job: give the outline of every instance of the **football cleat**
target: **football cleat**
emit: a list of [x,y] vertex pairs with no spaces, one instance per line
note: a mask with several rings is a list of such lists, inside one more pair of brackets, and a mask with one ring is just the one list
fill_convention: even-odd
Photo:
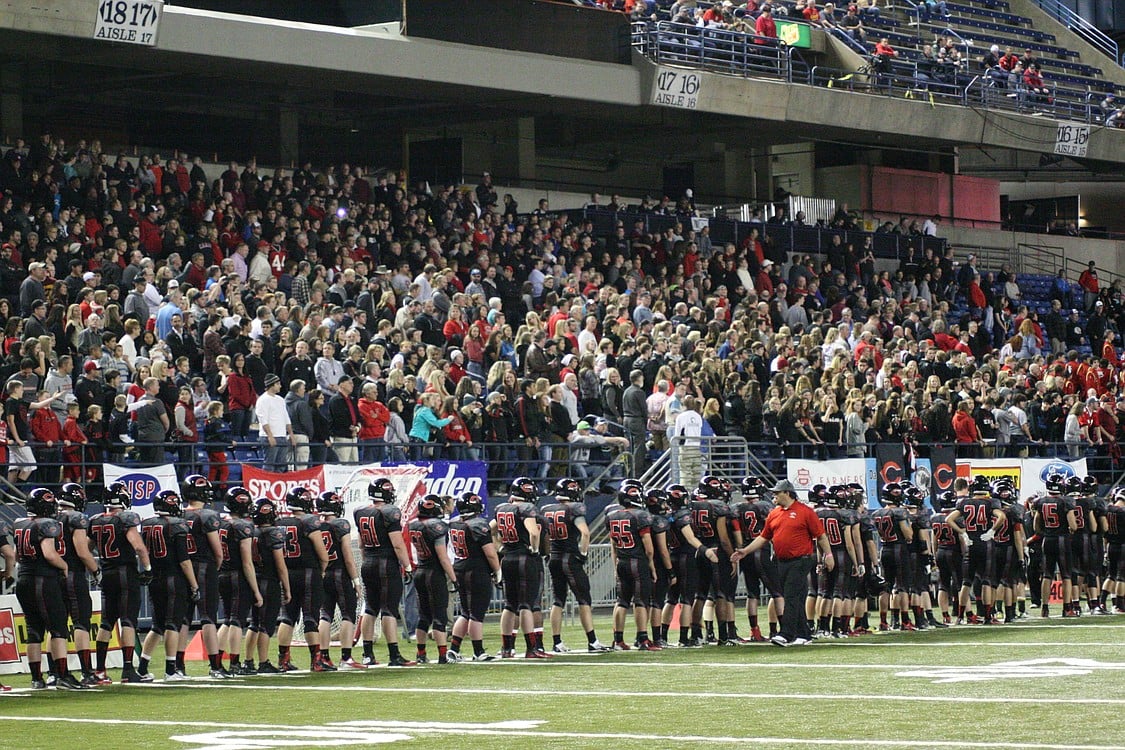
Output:
[[280,674],[281,670],[275,666],[268,660],[259,663],[256,672],[258,674]]
[[419,654],[415,658],[416,663],[420,665],[429,664],[428,656]]
[[658,646],[651,641],[646,639],[647,640],[642,641],[636,650],[645,651],[660,651],[663,649],[659,646]]
[[904,631],[913,632],[919,629],[911,622],[907,622],[901,625],[901,629]]
[[388,662],[388,666],[393,667],[411,667],[415,666],[419,663],[405,658],[406,657],[398,656],[390,659]]
[[322,665],[329,671],[337,671],[338,669],[331,659],[327,652],[318,652],[318,658]]
[[47,690],[48,686],[45,680],[41,679],[36,680],[32,680],[31,687],[32,690]]
[[753,642],[764,642],[767,640],[762,633],[759,627],[753,627],[752,630],[750,640]]
[[98,678],[92,673],[85,673],[80,680],[82,684],[88,687],[95,687],[100,684]]
[[614,642],[613,647],[612,647],[614,651],[628,651],[632,648],[628,644],[622,641]]
[[495,656],[486,652],[484,652],[475,655],[471,658],[473,662],[490,662],[495,660],[497,658]]
[[802,646],[809,645],[812,640],[801,637],[797,637],[788,645],[795,646]]
[[524,657],[526,659],[545,659],[549,658],[546,653],[535,650],[526,651]]
[[169,674],[166,673],[163,679],[165,683],[166,682],[179,682],[186,681],[188,678],[184,673],[177,671]]
[[329,663],[326,663],[324,659],[316,658],[311,665],[311,671],[320,673],[337,671],[337,668]]
[[368,668],[380,665],[378,661],[374,656],[365,656],[362,662],[363,666]]
[[605,652],[612,651],[612,647],[606,645],[597,640],[592,643],[588,644],[588,652]]
[[[155,681],[154,675],[150,672],[145,672],[143,673],[135,673],[136,680],[134,681],[141,683],[151,683]],[[131,682],[135,680],[129,680]]]
[[352,658],[348,658],[341,661],[339,665],[339,671],[348,671],[365,669],[364,665]]
[[280,672],[294,672],[299,670],[291,661],[291,657],[287,655],[287,656],[280,660],[277,667]]
[[[95,671],[94,675],[99,686],[111,685],[113,684],[112,680],[108,677],[107,673],[103,671]],[[122,677],[123,679],[127,673],[123,672]]]
[[210,669],[208,674],[209,678],[214,679],[230,679],[233,675],[225,669]]
[[2,683],[0,683],[0,692],[9,692],[13,689],[9,686],[5,685]]
[[498,657],[501,659],[510,659],[514,658],[514,650],[508,649],[501,649],[498,653]]
[[781,647],[787,647],[792,644],[790,644],[789,640],[782,635],[779,634],[772,637],[770,641],[773,645]]
[[446,657],[448,663],[461,663],[465,661],[465,658],[458,652],[457,652],[451,650],[447,652]]
[[552,649],[554,653],[564,654],[572,651],[565,643],[561,642],[554,645]]
[[72,675],[68,673],[56,679],[55,688],[58,690],[87,690],[90,686],[78,680]]

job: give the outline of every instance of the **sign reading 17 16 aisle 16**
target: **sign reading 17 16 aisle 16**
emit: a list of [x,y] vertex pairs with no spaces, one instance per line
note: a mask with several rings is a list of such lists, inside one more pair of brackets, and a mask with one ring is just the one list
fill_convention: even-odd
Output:
[[163,4],[162,0],[100,0],[97,7],[97,15],[94,39],[149,46],[156,44],[159,25],[162,14]]
[[699,101],[703,78],[697,73],[678,70],[662,67],[657,70],[654,79],[651,98],[651,103],[655,105],[689,109],[696,109]]

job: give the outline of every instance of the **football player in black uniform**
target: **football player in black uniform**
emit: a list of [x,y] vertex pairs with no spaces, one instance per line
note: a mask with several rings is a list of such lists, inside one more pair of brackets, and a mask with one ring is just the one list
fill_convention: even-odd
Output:
[[437,494],[428,494],[418,503],[417,518],[409,523],[408,532],[417,565],[414,581],[418,593],[419,617],[416,629],[417,663],[427,663],[427,641],[431,633],[438,650],[438,664],[447,664],[447,629],[448,625],[449,585],[457,579],[447,551],[449,529],[444,519],[445,501]]
[[[762,633],[759,625],[758,606],[763,589],[770,597],[767,612],[770,636],[776,635],[779,615],[783,610],[784,602],[778,583],[776,567],[769,548],[764,548],[738,561],[747,591],[747,614],[751,630],[750,642],[765,642],[766,638]],[[764,481],[755,476],[747,476],[740,484],[742,501],[733,507],[732,529],[735,540],[735,548],[745,547],[758,537],[774,505],[763,498],[762,493],[766,488]]]
[[174,490],[162,490],[153,499],[154,516],[141,522],[141,532],[152,563],[154,577],[148,588],[152,603],[152,629],[144,640],[138,671],[142,681],[153,681],[148,666],[157,643],[162,640],[165,654],[165,681],[173,682],[187,679],[185,674],[177,669],[176,659],[180,628],[192,605],[200,600],[199,587],[189,555],[190,528],[182,517],[183,507],[179,493]]
[[1106,508],[1106,525],[1107,529],[1105,539],[1106,549],[1107,579],[1103,594],[1113,595],[1113,614],[1125,614],[1125,488],[1117,487],[1112,495],[1113,503]]
[[337,607],[341,616],[339,639],[341,646],[341,659],[339,668],[347,670],[362,669],[363,665],[352,657],[360,580],[352,548],[351,523],[343,517],[344,501],[336,491],[326,490],[319,495],[316,501],[316,510],[321,518],[321,531],[328,561],[323,581],[324,590],[320,616],[319,632],[323,664],[330,667],[335,666],[331,660],[328,651],[331,640],[331,626]]
[[714,562],[718,561],[717,553],[713,550],[708,551],[697,538],[692,527],[692,512],[689,506],[691,492],[682,484],[671,484],[665,490],[665,501],[671,513],[670,525],[667,537],[671,554],[672,566],[675,572],[674,581],[669,586],[662,615],[661,639],[667,643],[668,627],[674,615],[676,605],[680,605],[679,625],[680,635],[677,647],[702,647],[701,633],[697,633],[693,639],[690,633],[691,612],[699,584],[699,570],[695,560],[699,550]]
[[957,507],[947,515],[947,521],[959,535],[963,533],[968,536],[969,552],[960,595],[962,609],[967,611],[973,586],[980,586],[980,595],[976,603],[977,614],[968,613],[965,620],[971,624],[994,624],[992,609],[994,600],[995,564],[991,539],[1004,519],[997,500],[991,498],[991,485],[986,477],[979,475],[972,478],[969,486],[970,496],[960,498]]
[[[228,678],[232,676],[223,666],[217,634],[219,598],[219,569],[224,559],[220,535],[222,520],[218,512],[208,507],[214,500],[214,489],[207,477],[197,474],[187,476],[181,486],[181,495],[186,505],[184,517],[191,531],[188,548],[200,590],[200,599],[195,609],[201,626],[202,642],[209,659],[209,677],[217,679]],[[190,627],[193,619],[190,607],[180,632],[177,670],[185,672],[185,652],[191,640]]]
[[70,675],[67,663],[67,609],[62,587],[68,573],[62,526],[56,519],[59,505],[54,494],[46,488],[35,488],[26,501],[27,518],[16,521],[13,530],[19,565],[16,594],[25,616],[27,657],[31,672],[33,689],[45,689],[47,685],[42,674],[42,641],[49,632],[50,639],[48,651],[56,674],[56,688],[64,690],[81,690],[89,687]]
[[1097,488],[1096,479],[1090,485],[1083,479],[1075,476],[1067,478],[1066,491],[1074,504],[1076,512],[1076,528],[1071,536],[1071,587],[1070,616],[1077,616],[1081,614],[1081,600],[1084,593],[1092,611],[1097,599],[1096,578],[1100,560],[1094,561],[1094,537],[1098,526],[1094,511]]
[[91,551],[91,542],[88,534],[89,522],[84,512],[87,500],[85,490],[80,484],[70,482],[63,484],[57,497],[60,510],[58,519],[62,526],[65,549],[64,559],[69,567],[65,583],[68,612],[74,633],[73,637],[80,662],[83,683],[89,685],[99,684],[91,663],[90,632],[92,608],[89,584],[91,575],[97,583],[100,572],[97,561]]
[[1025,543],[1023,521],[1016,501],[1017,492],[1010,479],[1003,477],[993,482],[992,494],[999,502],[1002,515],[1001,523],[994,533],[992,539],[996,571],[994,578],[998,583],[997,599],[1003,603],[1005,624],[1015,621],[1016,611],[1015,602],[1018,585],[1024,564],[1025,554]]
[[649,513],[651,524],[651,535],[654,551],[654,560],[657,575],[649,603],[649,624],[655,644],[663,648],[667,646],[667,627],[663,622],[663,609],[669,588],[676,582],[676,571],[673,566],[668,539],[670,526],[668,515],[667,495],[663,489],[653,488],[644,493],[645,509]]
[[484,511],[483,501],[477,493],[465,492],[456,502],[457,517],[449,522],[449,540],[455,559],[454,566],[460,603],[460,614],[452,628],[451,647],[448,656],[451,661],[461,661],[461,644],[466,635],[471,639],[474,651],[473,661],[491,661],[494,657],[486,652],[483,643],[483,619],[489,606],[495,583],[500,580],[501,566],[488,521],[481,517]]
[[1042,536],[1040,599],[1042,617],[1049,617],[1050,589],[1057,574],[1061,580],[1064,606],[1064,613],[1070,610],[1071,594],[1070,535],[1077,529],[1077,512],[1070,500],[1063,494],[1065,478],[1052,474],[1045,482],[1047,494],[1032,503],[1035,533]]
[[412,576],[413,570],[406,544],[403,538],[401,511],[395,504],[394,486],[388,478],[382,477],[370,481],[368,495],[372,503],[353,512],[354,519],[359,535],[363,556],[361,576],[365,591],[365,609],[361,626],[365,666],[377,665],[373,651],[374,623],[379,620],[388,648],[390,666],[414,666],[416,662],[404,658],[399,650],[397,621],[405,580]]
[[304,635],[310,655],[310,667],[313,672],[335,671],[335,667],[325,662],[320,651],[319,621],[324,590],[323,577],[328,561],[319,520],[313,513],[315,501],[307,487],[295,487],[287,493],[286,502],[290,515],[278,519],[277,526],[285,533],[285,555],[291,589],[291,600],[282,608],[278,628],[278,670],[295,672],[296,668],[292,663],[290,650],[295,623],[303,621]]
[[849,508],[855,512],[857,519],[855,530],[857,537],[857,552],[864,567],[864,574],[859,577],[855,594],[854,625],[851,635],[870,635],[868,608],[868,596],[879,597],[886,584],[880,570],[880,554],[877,543],[879,537],[867,505],[866,494],[862,486],[856,483],[846,485]]
[[943,618],[943,623],[947,625],[952,623],[951,610],[951,598],[955,617],[961,618],[961,610],[959,599],[962,577],[962,559],[968,548],[963,546],[962,539],[946,520],[947,514],[956,508],[957,499],[953,491],[947,490],[939,495],[937,503],[937,512],[930,518],[931,532],[936,552],[938,602]]
[[593,625],[590,583],[585,568],[585,563],[590,541],[590,532],[585,518],[586,509],[582,501],[582,487],[578,481],[570,478],[562,478],[555,484],[555,502],[543,507],[541,513],[546,520],[550,541],[550,556],[549,567],[552,583],[553,601],[550,617],[553,640],[553,652],[566,654],[571,649],[562,641],[561,632],[564,608],[569,593],[573,592],[578,610],[579,620],[587,636],[589,652],[610,650],[598,641]]
[[715,562],[711,561],[712,555],[697,549],[696,561],[699,571],[699,579],[692,611],[693,639],[697,628],[701,638],[705,604],[710,597],[715,603],[716,618],[719,623],[718,641],[728,641],[728,623],[733,615],[733,595],[737,580],[734,571],[729,563],[729,557],[733,550],[728,523],[730,512],[722,486],[714,476],[704,476],[694,494],[690,506],[693,532],[704,548],[714,551]]
[[914,624],[917,629],[925,629],[929,627],[946,628],[945,623],[937,621],[933,614],[933,600],[930,589],[932,571],[936,564],[936,560],[931,527],[931,512],[925,505],[925,492],[919,487],[911,483],[904,483],[904,504],[911,519],[913,538],[909,545],[912,570],[911,597],[911,606],[914,616]]
[[[524,494],[511,494],[508,501],[497,506],[490,526],[494,542],[500,549],[505,604],[501,616],[502,658],[513,658],[517,628],[523,631],[526,645],[525,658],[544,658],[545,654],[538,650],[534,637],[534,617],[531,606],[541,595],[539,584],[542,575],[540,529],[537,510]],[[517,490],[525,483],[525,477],[513,482],[512,490]]]
[[[140,517],[130,510],[132,501],[128,488],[123,482],[114,482],[107,487],[103,498],[104,512],[89,519],[89,534],[95,543],[101,567],[102,617],[96,641],[96,677],[100,685],[110,684],[106,669],[108,650],[114,627],[119,624],[123,659],[122,682],[133,683],[142,681],[133,664],[136,638],[136,628],[141,598],[141,585],[150,583],[153,575],[148,552],[139,531]],[[142,568],[138,572],[138,560]]]
[[[251,613],[249,632],[242,650],[248,657],[243,666],[244,673],[275,674],[281,671],[268,660],[269,640],[277,631],[281,607],[290,603],[292,599],[285,547],[288,542],[285,529],[277,525],[277,504],[270,499],[260,498],[254,504],[250,519],[254,525],[254,534],[251,547],[258,587],[261,595],[261,604],[254,607]],[[259,663],[255,671],[253,658],[256,651]]]
[[244,670],[240,660],[244,628],[248,627],[251,607],[262,607],[263,601],[254,567],[253,552],[254,525],[250,519],[253,505],[249,492],[245,487],[237,486],[228,489],[225,495],[225,507],[229,517],[222,519],[219,533],[223,552],[219,573],[218,587],[225,618],[218,634],[220,650],[229,653],[230,675],[239,676],[252,673]]
[[607,515],[606,522],[611,543],[611,556],[617,575],[617,602],[613,612],[614,634],[613,649],[623,651],[631,648],[624,641],[624,628],[627,609],[632,606],[636,625],[638,649],[644,651],[660,651],[660,647],[652,643],[647,633],[648,609],[653,584],[657,576],[651,534],[651,520],[644,508],[644,500],[641,490],[635,486],[623,486],[617,495],[617,502],[621,507]]
[[[909,515],[900,507],[905,496],[900,483],[888,483],[883,489],[880,497],[883,506],[870,515],[882,543],[880,559],[882,572],[889,590],[880,594],[880,631],[903,628],[914,630],[909,620],[909,604],[910,568],[908,544],[913,539],[913,530]],[[888,608],[891,612],[891,625],[887,621]]]
[[826,490],[821,507],[816,508],[816,513],[823,523],[834,561],[833,570],[827,570],[823,565],[817,568],[817,637],[847,637],[850,631],[850,611],[855,573],[858,564],[852,527],[857,522],[848,510],[840,508],[841,490],[835,486]]

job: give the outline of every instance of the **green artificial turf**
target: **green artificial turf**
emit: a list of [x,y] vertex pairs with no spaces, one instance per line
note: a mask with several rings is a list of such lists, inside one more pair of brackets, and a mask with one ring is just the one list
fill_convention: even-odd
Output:
[[[220,681],[206,679],[207,663],[189,663],[191,681],[172,685],[112,686],[84,693],[18,691],[0,696],[0,734],[5,748],[32,750],[124,748],[280,748],[373,747],[391,742],[417,748],[634,748],[763,746],[775,749],[810,747],[1058,747],[1125,747],[1125,616],[1043,621],[1035,618],[1004,627],[970,626],[918,633],[892,633],[785,649],[764,645],[564,656],[532,663],[521,660],[328,674],[301,673]],[[571,647],[584,646],[585,638],[575,625],[563,633]],[[493,652],[499,645],[494,621],[486,624],[486,644]],[[610,641],[608,618],[597,618],[601,640]],[[28,676],[5,676],[6,683],[25,689]],[[307,651],[294,647],[294,662],[306,667]],[[385,645],[376,644],[376,657],[386,661]]]

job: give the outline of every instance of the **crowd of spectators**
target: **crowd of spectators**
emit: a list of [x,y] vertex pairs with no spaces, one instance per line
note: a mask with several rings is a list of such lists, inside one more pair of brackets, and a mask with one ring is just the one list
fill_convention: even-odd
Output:
[[[707,433],[741,436],[764,452],[782,447],[791,455],[863,455],[873,442],[894,440],[924,452],[930,444],[957,441],[968,452],[1062,451],[1090,445],[1115,459],[1116,393],[1125,380],[1113,342],[1125,315],[1119,281],[1078,301],[1068,288],[1044,320],[1024,304],[1012,272],[978,272],[975,259],[908,250],[897,266],[880,267],[870,250],[842,240],[857,219],[843,207],[828,225],[838,228],[824,256],[788,255],[755,230],[740,245],[711,242],[708,230],[694,231],[690,196],[626,207],[615,197],[600,209],[665,214],[682,220],[660,234],[621,221],[601,235],[589,219],[569,221],[543,201],[526,214],[509,195],[501,201],[489,175],[473,186],[410,186],[394,172],[374,174],[352,164],[260,171],[255,163],[231,164],[214,179],[186,155],[129,157],[105,153],[96,141],[69,144],[49,135],[4,149],[0,174],[0,316],[10,479],[27,482],[38,458],[40,481],[58,480],[58,465],[85,462],[95,480],[101,460],[163,463],[172,449],[182,472],[195,471],[201,454],[214,481],[225,482],[233,443],[256,443],[267,468],[281,470],[334,460],[478,459],[544,479],[563,470],[584,476],[590,451],[627,448],[637,475],[669,438],[703,422]],[[913,231],[936,235],[938,216]],[[879,230],[911,232],[906,220]],[[1092,358],[1065,351],[1091,345]],[[1089,318],[1064,313],[1085,306]],[[678,419],[689,408],[703,419]]]

